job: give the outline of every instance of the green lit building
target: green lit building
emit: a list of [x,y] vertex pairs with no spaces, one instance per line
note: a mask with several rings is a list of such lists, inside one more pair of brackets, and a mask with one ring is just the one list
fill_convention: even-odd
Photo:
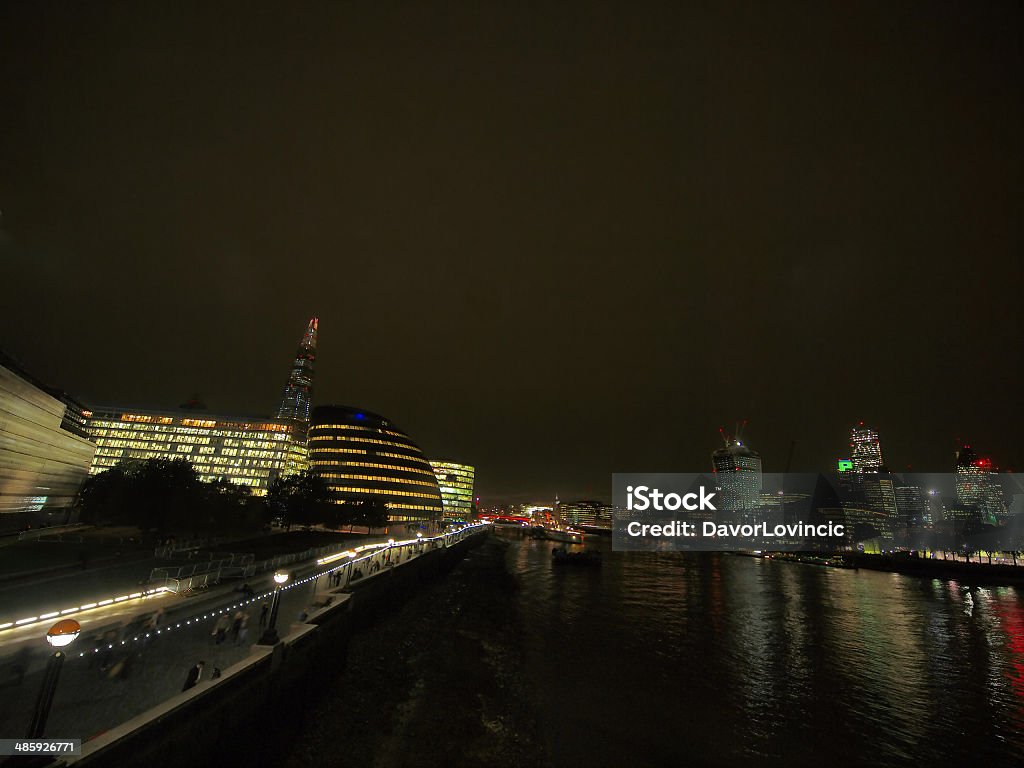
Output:
[[436,477],[441,492],[445,519],[455,521],[467,521],[471,519],[473,514],[473,502],[475,471],[474,467],[467,465],[444,461],[432,461],[430,463]]

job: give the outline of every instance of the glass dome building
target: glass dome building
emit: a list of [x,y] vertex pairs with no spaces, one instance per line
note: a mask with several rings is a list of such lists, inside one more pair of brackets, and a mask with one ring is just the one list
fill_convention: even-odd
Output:
[[433,469],[421,450],[408,435],[382,416],[362,409],[340,405],[316,406],[312,411],[308,439],[310,469],[325,479],[337,502],[373,500],[385,502],[390,523],[410,523],[439,520],[443,512],[442,495]]

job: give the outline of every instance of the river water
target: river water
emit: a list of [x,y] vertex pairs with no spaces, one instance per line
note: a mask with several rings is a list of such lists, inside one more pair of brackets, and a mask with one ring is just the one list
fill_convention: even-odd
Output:
[[613,553],[608,539],[591,537],[587,545],[603,550],[603,568],[552,567],[551,543],[512,536],[506,563],[518,582],[517,601],[525,634],[524,675],[536,694],[546,749],[552,765],[797,765],[1018,764],[1024,754],[1024,594],[1014,587],[990,588],[883,573],[833,569],[726,554]]

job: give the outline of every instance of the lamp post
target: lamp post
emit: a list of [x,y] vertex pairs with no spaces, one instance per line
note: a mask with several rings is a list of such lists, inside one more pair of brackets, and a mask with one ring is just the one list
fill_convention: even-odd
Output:
[[276,624],[279,608],[281,588],[289,580],[289,575],[284,572],[276,572],[273,577],[276,585],[272,600],[269,622],[267,627],[259,642],[262,645],[275,645],[280,641],[276,630]]
[[61,648],[68,646],[76,639],[81,630],[80,623],[71,619],[65,619],[54,624],[47,633],[46,640],[56,651],[48,660],[40,693],[36,703],[27,738],[36,739],[43,736],[65,655]]

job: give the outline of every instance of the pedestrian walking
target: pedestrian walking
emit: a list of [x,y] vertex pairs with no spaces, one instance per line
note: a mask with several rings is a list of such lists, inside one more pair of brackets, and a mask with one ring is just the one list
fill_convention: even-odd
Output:
[[118,638],[118,634],[113,628],[105,632],[102,638],[102,645],[99,652],[100,660],[99,671],[106,673],[113,663],[113,648],[114,644],[119,642]]
[[220,645],[226,638],[229,625],[229,619],[226,614],[222,614],[218,619],[211,633],[213,635],[215,644]]
[[242,645],[247,641],[249,616],[246,612],[242,617],[236,639],[236,645]]
[[261,606],[259,618],[259,626],[261,631],[265,629],[267,625],[268,619],[269,608],[267,603],[263,602]]
[[128,652],[115,663],[111,667],[107,674],[109,679],[116,680],[126,680],[131,676],[132,658],[132,653]]
[[12,665],[13,669],[14,686],[19,686],[23,683],[31,662],[32,653],[30,649],[27,645],[23,645],[15,655]]
[[189,671],[184,685],[182,691],[188,690],[196,685],[201,679],[202,673],[205,666],[205,662],[201,660],[189,670]]
[[236,645],[237,644],[243,621],[244,615],[241,611],[237,611],[233,617],[232,626],[232,638]]

